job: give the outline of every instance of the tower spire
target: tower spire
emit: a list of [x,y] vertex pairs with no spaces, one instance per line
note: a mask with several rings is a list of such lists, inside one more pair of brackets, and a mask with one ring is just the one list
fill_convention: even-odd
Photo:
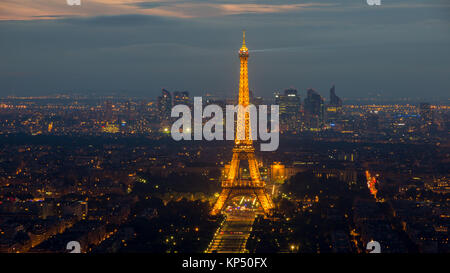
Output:
[[240,50],[240,52],[247,52],[248,50],[246,46],[245,39],[245,30],[243,30],[243,39],[242,46]]

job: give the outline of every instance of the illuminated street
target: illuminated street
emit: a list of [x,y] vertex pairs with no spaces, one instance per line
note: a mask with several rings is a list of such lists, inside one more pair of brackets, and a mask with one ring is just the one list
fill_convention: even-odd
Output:
[[218,232],[215,236],[210,246],[206,252],[211,253],[217,252],[218,253],[244,253],[246,243],[252,229],[252,225],[254,221],[255,217],[255,212],[252,210],[234,210],[227,213],[227,219],[220,228]]

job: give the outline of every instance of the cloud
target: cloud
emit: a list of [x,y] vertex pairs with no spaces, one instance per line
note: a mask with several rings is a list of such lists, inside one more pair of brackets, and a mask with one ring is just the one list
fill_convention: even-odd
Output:
[[2,0],[0,11],[0,20],[36,20],[36,18],[43,19],[54,19],[56,15],[61,17],[82,16],[114,15],[130,13],[135,9],[129,6],[120,4],[117,2],[129,2],[129,0],[111,0],[112,4],[108,4],[105,0],[82,1],[82,6],[69,6],[65,0]]
[[81,0],[81,6],[68,6],[65,0],[2,0],[0,12],[0,20],[27,20],[48,19],[72,17],[87,17],[132,14],[149,15],[165,17],[186,18],[192,18],[220,16],[251,13],[280,13],[297,11],[308,8],[328,6],[333,4],[315,3],[302,3],[287,1],[282,1],[277,3],[262,1],[205,1],[201,0],[187,1],[177,1],[165,0],[153,1],[131,0]]
[[448,9],[437,8],[438,1],[425,2],[421,5],[416,1],[383,1],[383,7],[369,7],[364,1],[334,0],[275,1],[265,0],[190,0],[184,1],[108,0],[82,0],[82,8],[66,6],[65,0],[0,0],[0,15],[11,19],[28,21],[0,21],[0,94],[46,94],[59,90],[77,91],[98,90],[108,92],[123,89],[131,93],[154,97],[162,87],[189,91],[200,95],[205,89],[213,93],[232,95],[236,90],[239,61],[236,52],[241,42],[241,31],[244,27],[248,31],[247,44],[250,50],[250,87],[260,95],[271,96],[274,90],[292,85],[302,90],[312,86],[321,91],[329,89],[331,82],[335,82],[343,96],[360,95],[367,91],[380,90],[400,95],[435,94],[447,94],[450,81],[448,77],[450,58],[448,51],[450,43]]
[[74,25],[101,26],[113,27],[122,26],[152,25],[154,26],[163,25],[170,25],[176,23],[176,21],[162,17],[137,14],[126,14],[122,15],[117,15],[109,16],[109,15],[90,17],[73,17],[65,18],[61,16],[54,16],[57,18],[61,18],[59,21],[63,23],[74,24]]

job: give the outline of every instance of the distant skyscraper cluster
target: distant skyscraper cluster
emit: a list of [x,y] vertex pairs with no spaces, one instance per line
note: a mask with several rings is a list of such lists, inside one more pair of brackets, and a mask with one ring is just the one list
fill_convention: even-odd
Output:
[[174,91],[172,95],[167,89],[162,89],[161,94],[157,99],[157,106],[160,122],[161,120],[161,130],[165,130],[170,127],[171,119],[171,110],[173,106],[177,105],[182,104],[190,106],[191,102],[190,103],[189,91]]
[[302,105],[301,97],[296,89],[286,89],[283,93],[275,92],[275,104],[279,104],[280,114],[280,120],[281,124],[280,129],[283,132],[289,132],[293,133],[305,130],[319,130],[325,127],[334,126],[336,121],[340,115],[342,107],[342,100],[335,94],[335,87],[334,84],[330,90],[330,101],[328,105],[325,105],[325,100],[318,92],[311,88],[307,90],[307,95]]

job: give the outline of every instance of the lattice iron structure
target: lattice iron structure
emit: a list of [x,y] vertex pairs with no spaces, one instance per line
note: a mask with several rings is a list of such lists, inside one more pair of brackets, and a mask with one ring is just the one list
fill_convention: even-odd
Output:
[[[261,180],[258,163],[255,157],[253,142],[250,136],[251,131],[250,122],[250,112],[245,110],[250,103],[249,95],[248,74],[248,64],[249,52],[245,42],[245,30],[243,33],[243,44],[239,51],[240,65],[239,98],[239,103],[240,107],[237,113],[237,125],[235,141],[235,145],[233,149],[233,155],[227,177],[222,182],[222,190],[211,212],[212,216],[220,213],[228,200],[236,196],[243,195],[254,195],[258,200],[265,214],[270,214],[274,206],[272,199],[265,191],[265,182]],[[247,161],[250,174],[250,178],[242,178],[239,174],[240,165],[242,161]],[[245,136],[245,138],[239,139],[239,135]]]

